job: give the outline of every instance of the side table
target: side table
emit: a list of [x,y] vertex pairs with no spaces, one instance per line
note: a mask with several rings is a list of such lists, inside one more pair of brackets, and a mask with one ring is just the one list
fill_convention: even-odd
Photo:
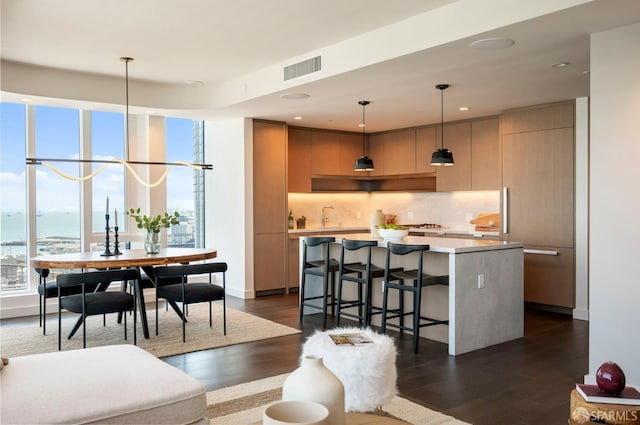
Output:
[[617,404],[590,403],[583,399],[581,395],[574,389],[571,393],[570,400],[570,410],[569,425],[578,425],[593,423],[593,422],[610,425],[640,425],[640,406],[623,405]]

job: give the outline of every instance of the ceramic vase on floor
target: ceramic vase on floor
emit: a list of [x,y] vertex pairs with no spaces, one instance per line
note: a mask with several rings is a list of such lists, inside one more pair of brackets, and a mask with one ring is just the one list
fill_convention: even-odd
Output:
[[321,404],[328,408],[329,412],[327,423],[329,425],[345,425],[345,400],[344,387],[341,381],[327,368],[324,365],[321,358],[316,356],[306,356],[302,359],[300,367],[290,374],[283,384],[283,400],[296,400],[313,401]]

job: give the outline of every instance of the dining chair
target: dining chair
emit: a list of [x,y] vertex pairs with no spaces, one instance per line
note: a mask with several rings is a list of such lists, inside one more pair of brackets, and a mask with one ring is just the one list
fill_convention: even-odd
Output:
[[[131,281],[138,282],[140,275],[138,269],[118,269],[112,270],[72,273],[58,275],[56,279],[58,290],[58,350],[61,350],[62,316],[62,309],[81,315],[83,334],[83,348],[86,348],[86,317],[93,315],[133,311],[134,345],[137,344],[136,324],[137,320],[136,299],[135,294],[130,294],[123,290],[90,292],[88,288],[100,285],[106,289],[112,282]],[[80,294],[64,295],[64,290],[68,288],[77,288],[81,288]],[[127,340],[127,326],[126,315],[124,315],[124,339]]]
[[[51,270],[44,268],[35,268],[36,273],[38,274],[39,280],[37,290],[39,298],[39,324],[43,329],[43,335],[46,335],[46,321],[47,299],[58,297],[58,291],[57,282],[54,280],[47,281]],[[79,287],[67,287],[62,290],[62,295],[72,295],[81,293],[82,288],[78,286]],[[91,292],[95,291],[98,285],[87,285],[87,292]]]
[[[221,300],[223,307],[223,331],[226,336],[226,301],[225,296],[227,263],[221,262],[210,263],[178,265],[155,267],[153,271],[156,281],[156,335],[158,335],[158,299],[166,299],[173,307],[177,302],[181,304],[182,309],[179,313],[182,323],[182,330],[183,342],[186,342],[186,309],[189,304],[209,302],[209,326],[212,327],[212,302]],[[213,274],[222,273],[222,287],[213,283]],[[189,282],[189,276],[208,275],[208,281],[193,280]],[[180,277],[181,283],[164,285],[165,280],[174,279]]]
[[[402,333],[406,330],[413,332],[413,343],[414,353],[418,353],[419,336],[420,328],[428,326],[441,325],[448,325],[449,321],[437,319],[422,315],[421,311],[422,291],[423,287],[435,285],[449,285],[449,279],[448,275],[438,276],[429,275],[423,272],[424,253],[430,249],[429,245],[419,245],[401,244],[388,242],[386,255],[383,294],[382,325],[382,332],[386,333],[386,327],[396,328]],[[401,269],[395,269],[390,268],[391,259],[396,256],[405,256],[413,253],[417,254],[417,268],[409,270]],[[388,309],[388,297],[391,289],[398,291],[398,309]],[[405,311],[404,298],[404,292],[413,294],[413,306],[411,311]],[[404,316],[412,316],[411,326],[405,326]],[[399,319],[396,323],[388,321],[393,319]]]

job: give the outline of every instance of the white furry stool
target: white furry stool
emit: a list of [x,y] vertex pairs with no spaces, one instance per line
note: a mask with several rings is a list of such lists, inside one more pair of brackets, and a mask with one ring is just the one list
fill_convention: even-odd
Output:
[[[302,357],[309,355],[314,355],[322,358],[324,365],[334,373],[343,383],[345,390],[345,411],[350,412],[371,412],[391,401],[397,393],[396,382],[397,377],[396,364],[396,348],[392,338],[383,334],[379,334],[369,329],[349,328],[337,328],[327,331],[318,331],[307,339],[303,347]],[[347,334],[349,333],[362,333],[374,343],[353,346],[347,345],[336,345],[328,334]]]

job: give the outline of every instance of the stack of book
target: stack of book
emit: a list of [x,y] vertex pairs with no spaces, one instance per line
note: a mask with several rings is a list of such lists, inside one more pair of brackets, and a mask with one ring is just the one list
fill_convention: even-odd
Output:
[[610,394],[603,391],[596,385],[582,384],[576,384],[576,389],[585,401],[592,403],[617,404],[626,405],[640,405],[640,392],[634,386],[627,386],[618,394]]

